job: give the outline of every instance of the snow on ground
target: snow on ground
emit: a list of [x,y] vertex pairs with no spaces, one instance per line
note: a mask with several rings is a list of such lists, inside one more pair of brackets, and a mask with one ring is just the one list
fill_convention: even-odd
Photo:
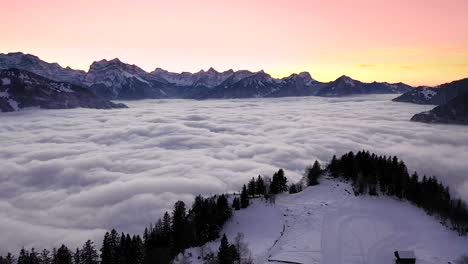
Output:
[[15,111],[19,111],[20,109],[18,102],[12,99],[8,99],[8,102],[10,105],[14,110]]
[[[253,259],[262,261],[268,257],[267,254],[275,242],[275,240],[279,238],[283,229],[284,222],[281,208],[272,204],[256,199],[248,208],[238,211],[234,211],[234,215],[223,228],[221,235],[225,233],[229,241],[232,242],[238,233],[244,234],[244,242],[248,242],[248,247],[251,251]],[[220,241],[209,242],[204,246],[205,254],[210,251],[216,254],[220,245]],[[192,248],[186,251],[186,254],[191,253],[194,263],[202,263],[197,260],[201,253],[201,248]]]
[[[354,196],[349,184],[326,178],[320,185],[308,188],[299,194],[284,194],[277,197],[275,205],[268,205],[258,201],[248,208],[235,213],[233,218],[223,229],[230,241],[237,232],[243,232],[256,263],[276,263],[285,262],[310,264],[314,263],[333,264],[347,263],[372,264],[378,263],[382,264],[393,263],[393,252],[397,250],[413,250],[417,257],[417,264],[437,264],[452,261],[468,251],[468,238],[462,237],[444,227],[433,217],[427,215],[420,209],[408,203],[389,197]],[[219,241],[207,245],[213,252],[217,252]],[[192,261],[196,263],[200,250],[190,249],[194,257]],[[283,225],[285,229],[282,235]]]
[[4,92],[0,92],[0,97],[9,98],[10,96],[8,92],[8,90],[7,88]]
[[6,85],[10,85],[11,84],[11,80],[8,78],[2,78],[1,81],[1,85],[4,85],[2,86]]
[[425,97],[423,98],[430,99],[435,95],[437,94],[436,91],[433,90],[429,88],[423,88],[423,90],[419,92]]

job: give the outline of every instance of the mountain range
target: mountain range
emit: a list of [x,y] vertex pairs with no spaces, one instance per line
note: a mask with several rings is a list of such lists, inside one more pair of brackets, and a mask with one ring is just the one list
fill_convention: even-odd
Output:
[[170,98],[201,99],[266,98],[272,97],[315,96],[333,97],[366,94],[403,94],[392,100],[400,102],[441,105],[437,108],[414,116],[411,120],[414,121],[465,124],[467,115],[466,98],[455,99],[468,92],[468,78],[433,87],[412,87],[403,83],[374,82],[370,83],[361,82],[344,75],[331,82],[318,82],[307,71],[281,78],[274,78],[263,71],[254,72],[246,70],[219,72],[212,68],[194,73],[186,72],[176,73],[157,68],[153,72],[148,72],[135,65],[124,63],[118,59],[96,61],[91,64],[88,71],[77,70],[62,67],[56,63],[48,63],[33,55],[17,52],[0,55],[0,111],[14,111],[25,107],[36,106],[49,109],[83,107],[103,109],[125,107],[125,105],[112,103],[108,100],[126,100]]
[[245,70],[219,72],[212,68],[207,71],[174,73],[158,68],[151,72],[147,72],[137,66],[124,63],[118,59],[97,61],[92,63],[88,71],[74,70],[70,68],[64,68],[56,63],[48,63],[33,55],[16,52],[17,53],[0,54],[0,69],[16,68],[25,70],[50,79],[82,86],[87,88],[104,99],[121,100],[171,98],[202,99],[279,97],[296,96],[343,96],[361,94],[371,94],[402,93],[412,90],[411,86],[401,83],[392,84],[383,82],[365,83],[343,76],[331,82],[320,82],[315,80],[306,72],[291,75],[284,78],[274,78],[263,71],[253,72]]
[[30,107],[39,107],[45,109],[57,109],[78,108],[76,107],[103,109],[118,108],[126,108],[125,104],[117,104],[98,97],[89,90],[80,86],[64,82],[53,81],[49,79],[25,70],[14,69],[8,70],[0,70],[0,112],[8,112],[17,111],[23,108]]
[[417,87],[409,91],[394,99],[392,101],[413,103],[420,104],[424,104],[441,105],[447,103],[456,97],[464,94],[468,93],[468,78],[458,80],[448,83],[440,85],[433,87]]
[[430,123],[444,123],[468,125],[468,78],[463,79],[444,84],[434,87],[418,87],[409,91],[394,99],[392,101],[422,104],[426,104],[439,105],[431,110],[416,114],[411,119],[411,121]]

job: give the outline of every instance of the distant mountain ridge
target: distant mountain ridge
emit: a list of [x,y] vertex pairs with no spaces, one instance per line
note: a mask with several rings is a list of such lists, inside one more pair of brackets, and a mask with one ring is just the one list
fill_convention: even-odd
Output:
[[420,104],[427,104],[440,105],[448,103],[451,100],[460,95],[467,94],[468,92],[468,78],[458,80],[448,83],[444,84],[434,87],[418,87],[409,91],[394,99],[392,101],[401,102],[406,102]]
[[414,115],[410,120],[413,121],[428,123],[434,123],[455,124],[468,125],[468,93],[466,94],[460,95],[446,103],[438,106],[431,110]]
[[80,86],[64,82],[53,81],[47,78],[25,70],[15,69],[0,70],[0,112],[10,112],[17,111],[23,108],[30,107],[38,107],[46,109],[64,109],[81,107],[86,108],[104,109],[117,108],[126,108],[125,104],[117,104],[98,97],[88,89]]
[[42,76],[53,80],[67,82],[74,84],[81,84],[83,78],[86,73],[85,71],[71,69],[70,67],[64,68],[56,63],[48,63],[40,59],[36,56],[30,54],[26,54],[19,52],[14,52],[16,53],[0,54],[0,70],[13,68],[25,70]]
[[430,123],[460,124],[464,125],[468,125],[468,78],[467,78],[433,87],[417,87],[393,99],[393,101],[421,104],[439,105],[438,106],[429,111],[416,114],[411,118],[411,121]]
[[219,72],[212,68],[207,71],[174,73],[158,68],[151,72],[147,72],[137,66],[124,63],[118,59],[97,61],[92,63],[88,72],[62,67],[55,63],[48,63],[41,60],[36,56],[17,52],[17,53],[0,54],[0,69],[18,68],[29,71],[53,80],[62,81],[84,86],[102,98],[127,100],[132,99],[180,98],[195,99],[284,97],[293,96],[341,96],[365,94],[403,93],[412,90],[411,86],[401,83],[392,84],[379,82],[365,83],[343,76],[332,82],[324,83],[316,81],[306,72],[295,74],[282,78],[274,78],[262,71],[254,72],[243,70],[235,71],[231,70]]

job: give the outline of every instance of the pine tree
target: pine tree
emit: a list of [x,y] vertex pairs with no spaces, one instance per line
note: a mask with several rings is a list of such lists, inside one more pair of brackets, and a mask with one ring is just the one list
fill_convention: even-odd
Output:
[[266,188],[265,183],[263,177],[259,175],[257,178],[255,183],[256,187],[256,192],[257,194],[262,196],[266,194]]
[[104,235],[103,245],[101,249],[101,264],[119,264],[119,259],[120,255],[119,250],[120,242],[120,238],[116,230],[112,229],[110,233],[106,232],[105,237]]
[[40,257],[40,264],[50,264],[52,263],[52,259],[50,255],[50,251],[46,249],[45,249],[41,252]]
[[232,252],[227,238],[225,234],[223,234],[218,252],[218,263],[221,264],[231,264],[233,263]]
[[299,192],[297,190],[296,184],[291,184],[289,188],[289,193],[292,194]]
[[0,256],[0,264],[16,264],[16,260],[14,256],[13,256],[9,251],[5,257]]
[[218,197],[216,205],[217,207],[216,209],[217,221],[220,226],[221,227],[232,215],[232,210],[228,203],[228,201],[227,197],[223,194],[219,196]]
[[64,245],[63,245],[57,250],[55,258],[54,263],[59,264],[72,264],[72,254],[68,248]]
[[18,258],[18,260],[17,264],[29,264],[30,260],[29,262],[29,252],[23,248],[20,251]]
[[311,186],[318,185],[318,179],[322,173],[322,171],[320,163],[316,160],[315,161],[313,165],[313,166],[306,169],[306,176],[308,181],[308,185]]
[[234,209],[235,210],[240,210],[241,206],[240,207],[240,202],[239,198],[235,197],[233,200],[232,206]]
[[283,169],[280,169],[278,172],[274,173],[273,178],[272,176],[272,181],[270,185],[270,193],[273,194],[277,194],[283,192],[288,191],[287,180],[287,178],[285,177]]
[[252,178],[249,182],[247,186],[247,192],[250,197],[255,197],[256,193],[257,193],[256,190],[256,185],[255,178]]
[[240,204],[241,208],[247,208],[249,205],[249,201],[246,185],[243,185],[243,186],[240,197]]
[[185,229],[187,225],[186,218],[186,209],[184,201],[179,201],[175,203],[174,208],[172,215],[172,228],[174,247],[174,253],[176,254],[182,251],[186,246],[187,238],[186,240]]
[[73,261],[74,259],[73,263],[76,264],[82,264],[81,257],[81,253],[79,249],[80,248],[77,248],[73,256]]
[[91,240],[87,240],[83,246],[80,252],[81,256],[80,257],[82,264],[98,264],[99,262],[99,258],[98,253],[92,241]]
[[132,238],[133,252],[133,256],[132,254],[133,263],[131,264],[143,264],[144,260],[144,256],[143,243],[140,237],[141,236],[133,236]]

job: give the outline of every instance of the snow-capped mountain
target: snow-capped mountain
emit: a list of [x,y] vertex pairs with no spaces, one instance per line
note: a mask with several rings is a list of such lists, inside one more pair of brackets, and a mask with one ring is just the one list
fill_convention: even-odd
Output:
[[329,83],[325,84],[318,88],[314,95],[321,96],[342,96],[358,94],[383,94],[402,93],[410,91],[412,87],[408,85],[402,83],[398,83],[392,84],[384,82],[378,82],[366,83],[355,80],[347,76],[343,75],[334,81]]
[[150,74],[137,66],[124,63],[118,59],[97,61],[92,64],[87,72],[63,68],[55,63],[48,63],[41,60],[36,56],[19,53],[0,54],[0,69],[18,68],[33,72],[50,79],[86,86],[98,96],[108,99],[122,99],[173,98],[205,99],[216,98],[247,98],[301,96],[342,96],[358,94],[387,93],[401,93],[409,91],[411,87],[401,83],[396,84],[380,83],[363,83],[352,79],[344,75],[333,82],[323,83],[314,80],[306,71],[283,78],[274,78],[262,71],[254,72],[243,70],[236,71],[230,70],[219,72],[212,68],[194,73],[185,72],[181,73],[174,73],[158,68]]
[[428,123],[438,123],[457,124],[468,125],[468,93],[466,94],[460,95],[449,101],[448,103],[440,105],[429,111],[424,112],[414,115],[411,119],[411,121],[423,122]]
[[157,98],[166,98],[171,97],[169,91],[172,87],[167,83],[158,80],[151,75],[135,65],[126,64],[117,59],[111,60],[103,60],[95,62],[91,65],[89,70],[83,78],[83,83],[92,91],[103,98],[114,99],[134,99]]
[[444,84],[434,87],[420,87],[413,89],[406,93],[392,100],[392,101],[413,103],[420,104],[427,104],[440,105],[448,103],[451,100],[460,95],[468,93],[468,78],[463,79]]
[[14,52],[16,53],[0,54],[0,70],[13,68],[22,69],[42,76],[53,80],[67,82],[79,85],[82,84],[82,79],[86,72],[79,70],[75,70],[68,67],[66,68],[61,67],[58,63],[48,63],[40,59],[36,56],[19,52]]
[[14,69],[0,71],[0,108],[1,112],[6,112],[17,111],[26,107],[38,107],[46,109],[61,109],[82,107],[87,108],[105,109],[116,108],[125,108],[125,104],[116,104],[104,99],[99,98],[86,88],[81,87],[70,83],[53,81],[39,75],[24,70]]

